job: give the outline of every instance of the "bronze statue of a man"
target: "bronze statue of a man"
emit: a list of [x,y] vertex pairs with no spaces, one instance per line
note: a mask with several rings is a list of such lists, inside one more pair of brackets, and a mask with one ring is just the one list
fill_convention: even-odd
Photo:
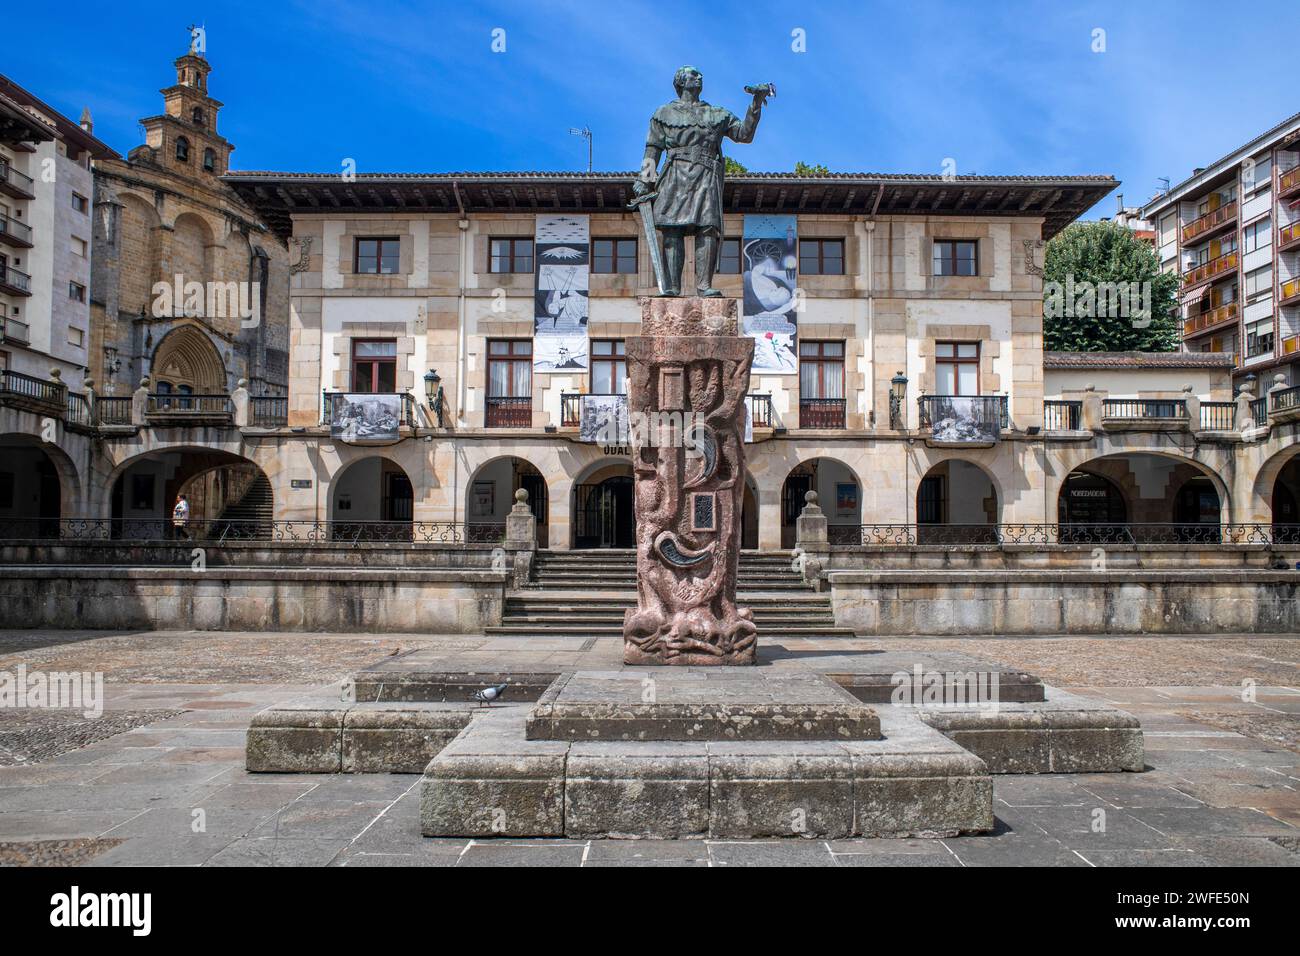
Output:
[[[724,163],[720,145],[725,137],[740,143],[752,142],[764,102],[774,91],[770,84],[745,89],[754,96],[743,121],[727,110],[702,101],[703,74],[689,65],[676,71],[673,84],[679,98],[657,109],[651,118],[642,170],[632,189],[638,198],[653,194],[653,220],[663,235],[663,273],[660,290],[664,295],[680,296],[684,253],[684,238],[687,233],[695,234],[695,275],[698,295],[714,297],[722,295],[711,286],[719,257],[722,226]],[[659,159],[666,155],[663,168],[659,170]]]

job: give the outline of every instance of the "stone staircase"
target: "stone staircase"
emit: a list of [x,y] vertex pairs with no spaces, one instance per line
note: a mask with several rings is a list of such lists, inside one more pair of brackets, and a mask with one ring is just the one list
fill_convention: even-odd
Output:
[[[636,604],[636,575],[634,550],[603,550],[539,551],[535,558],[532,582],[507,596],[501,625],[485,629],[490,634],[517,637],[581,636],[598,637],[621,636],[624,612]],[[752,610],[761,640],[784,637],[833,638],[854,637],[853,631],[835,625],[829,594],[815,592],[792,567],[793,556],[787,552],[742,552],[738,572],[738,603]]]
[[248,528],[253,523],[264,525],[269,533],[273,517],[273,490],[265,474],[257,474],[240,497],[225,507],[217,520],[216,524],[219,529],[223,523],[232,522],[238,528]]

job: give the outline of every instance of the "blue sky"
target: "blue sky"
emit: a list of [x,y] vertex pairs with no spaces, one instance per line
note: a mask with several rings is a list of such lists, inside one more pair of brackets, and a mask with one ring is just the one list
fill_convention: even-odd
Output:
[[[778,89],[752,145],[729,145],[728,153],[755,171],[790,170],[799,159],[843,172],[940,172],[949,157],[960,174],[1114,174],[1129,205],[1150,198],[1163,175],[1176,182],[1300,109],[1295,82],[1295,1],[1230,7],[1208,2],[1021,3],[965,2],[584,2],[372,3],[316,2],[103,4],[72,2],[15,4],[5,11],[11,34],[39,41],[7,44],[0,70],[75,119],[85,104],[94,112],[96,134],[123,153],[141,141],[137,120],[162,110],[157,90],[173,81],[170,60],[185,50],[190,22],[206,27],[212,94],[225,103],[219,129],[237,145],[232,168],[335,172],[351,156],[359,172],[584,169],[586,144],[567,130],[587,125],[595,132],[595,168],[626,171],[638,165],[649,113],[672,96],[671,75],[684,62],[703,70],[706,100],[740,111],[745,83],[774,81]],[[1108,196],[1088,216],[1111,215],[1115,200]],[[505,52],[491,50],[495,29],[505,30]],[[795,30],[803,30],[806,52],[793,50]],[[1095,30],[1104,30],[1104,52],[1093,52]]]

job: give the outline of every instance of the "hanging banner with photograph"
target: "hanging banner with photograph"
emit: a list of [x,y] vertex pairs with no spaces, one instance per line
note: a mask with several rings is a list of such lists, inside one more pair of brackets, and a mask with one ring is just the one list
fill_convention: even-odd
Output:
[[930,405],[930,413],[932,432],[931,441],[945,443],[991,443],[999,440],[1001,425],[1001,405],[981,396],[931,396],[926,398]]
[[399,429],[402,421],[402,394],[343,393],[332,395],[330,433],[332,439],[348,443],[392,442],[400,439]]
[[601,395],[583,394],[581,398],[580,429],[580,440],[606,446],[627,445],[629,441],[627,395]]
[[745,215],[744,220],[742,246],[743,287],[744,291],[742,332],[756,341],[752,369],[753,374],[797,374],[795,343],[797,331],[796,294],[798,275],[797,221],[794,215]]
[[588,368],[587,328],[588,320],[590,253],[589,217],[582,215],[537,216],[535,243],[534,371],[543,372],[584,371]]

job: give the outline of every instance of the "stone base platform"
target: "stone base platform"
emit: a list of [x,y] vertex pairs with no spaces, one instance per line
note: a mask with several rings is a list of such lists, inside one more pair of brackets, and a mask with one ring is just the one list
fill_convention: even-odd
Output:
[[787,836],[831,839],[853,836],[945,836],[990,830],[993,825],[991,777],[982,761],[911,715],[891,713],[880,717],[885,739],[838,741],[634,741],[578,742],[527,739],[527,709],[500,708],[482,713],[427,766],[422,790],[421,827],[425,836],[511,837],[740,838]]
[[875,740],[882,736],[877,714],[826,676],[808,671],[775,672],[770,669],[719,667],[682,668],[568,673],[555,680],[526,718],[527,739],[580,741]]

